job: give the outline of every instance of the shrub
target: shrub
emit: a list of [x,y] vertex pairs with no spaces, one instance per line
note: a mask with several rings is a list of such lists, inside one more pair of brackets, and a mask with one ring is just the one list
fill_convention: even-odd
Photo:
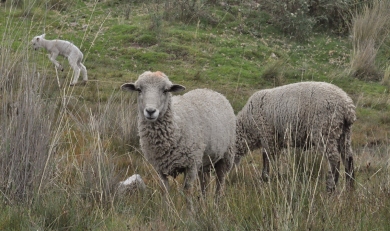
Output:
[[265,0],[262,8],[271,15],[271,21],[285,32],[289,34],[293,37],[299,41],[304,41],[309,37],[312,32],[313,27],[316,22],[315,18],[309,15],[310,7],[306,0],[280,0],[282,1]]
[[[208,10],[208,9],[204,3],[204,1],[192,0],[181,0],[175,1],[169,0],[165,0],[164,11],[164,19],[169,20],[177,20],[187,22],[196,22],[200,21],[208,25],[212,25],[214,26],[218,24],[218,20],[214,18],[212,14]],[[215,1],[209,1],[208,3],[215,3]]]
[[344,33],[348,30],[348,26],[351,19],[349,15],[351,10],[354,9],[361,4],[362,0],[310,0],[312,1],[304,0],[280,0],[282,1],[264,0],[261,9],[267,12],[271,15],[271,21],[278,27],[299,41],[306,41],[310,36],[314,27],[322,27],[325,29],[330,29],[338,33]]
[[310,2],[310,13],[309,11],[310,16],[315,18],[317,22],[317,25],[320,25],[326,29],[331,29],[337,33],[344,33],[348,32],[348,25],[351,19],[349,11],[357,6],[358,6],[361,1],[359,0],[314,0]]

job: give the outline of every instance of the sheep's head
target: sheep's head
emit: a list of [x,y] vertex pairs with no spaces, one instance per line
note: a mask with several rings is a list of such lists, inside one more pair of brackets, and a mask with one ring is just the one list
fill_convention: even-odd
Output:
[[34,50],[38,50],[37,49],[42,47],[41,42],[45,37],[45,34],[43,34],[39,36],[35,36],[32,40],[31,42],[34,49]]
[[184,86],[172,83],[164,73],[160,72],[152,72],[148,71],[140,75],[138,79],[135,83],[127,83],[122,85],[121,87],[123,90],[134,91],[138,91],[138,107],[139,113],[141,113],[147,121],[153,122],[164,115],[167,109],[170,102],[171,95],[170,92],[178,92],[186,89]]

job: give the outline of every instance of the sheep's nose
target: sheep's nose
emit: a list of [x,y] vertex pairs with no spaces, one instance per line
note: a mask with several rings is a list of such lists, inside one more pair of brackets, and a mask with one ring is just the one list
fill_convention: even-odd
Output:
[[146,113],[147,111],[148,115],[152,116],[151,115],[156,112],[156,109],[154,108],[146,108]]

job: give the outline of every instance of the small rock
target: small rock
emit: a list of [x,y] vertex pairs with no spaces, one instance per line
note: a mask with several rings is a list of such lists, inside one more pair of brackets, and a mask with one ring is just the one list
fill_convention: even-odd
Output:
[[139,174],[135,174],[133,175],[125,180],[126,181],[120,181],[118,185],[118,193],[121,195],[131,195],[137,192],[141,192],[145,190],[146,188],[146,186],[144,182]]

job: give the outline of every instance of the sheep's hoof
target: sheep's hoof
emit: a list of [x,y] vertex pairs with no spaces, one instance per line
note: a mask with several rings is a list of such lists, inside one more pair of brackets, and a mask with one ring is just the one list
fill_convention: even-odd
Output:
[[269,177],[268,173],[264,172],[262,172],[262,177],[261,177],[263,181],[264,182],[268,182],[269,181]]
[[81,82],[71,83],[70,86],[74,86],[79,85],[85,86],[87,83],[87,81],[83,81]]

